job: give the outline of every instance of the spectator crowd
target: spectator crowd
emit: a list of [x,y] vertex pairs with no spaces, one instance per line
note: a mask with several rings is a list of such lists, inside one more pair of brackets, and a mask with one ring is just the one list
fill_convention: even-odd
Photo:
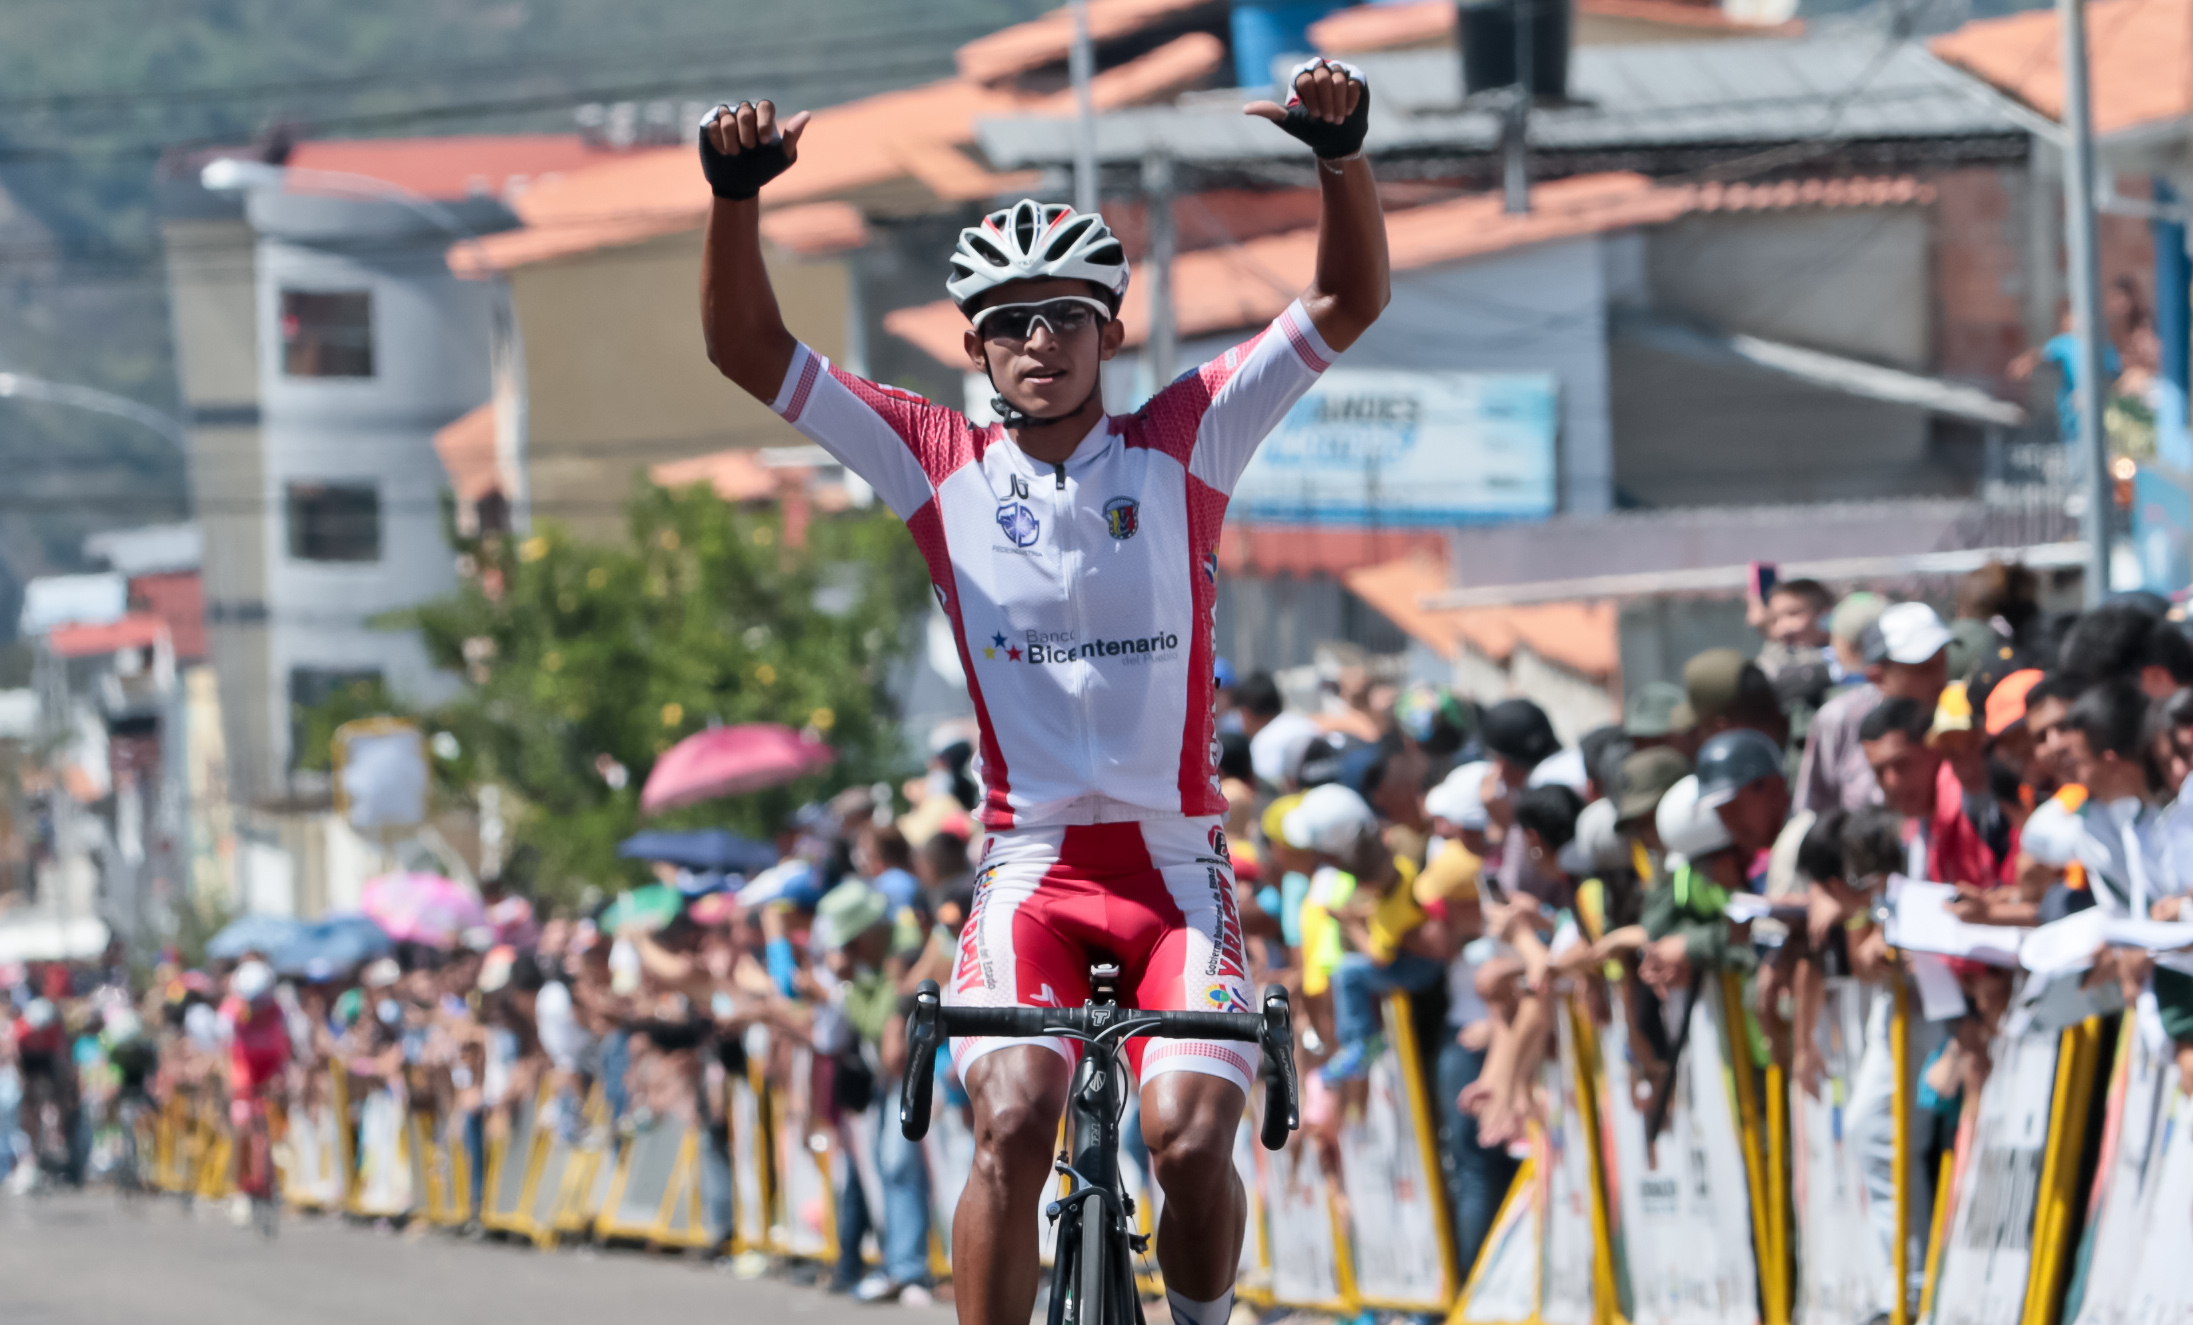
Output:
[[[1297,996],[1306,1144],[1329,1146],[1406,1015],[1431,1097],[1459,1264],[1473,1263],[1547,1101],[1540,1070],[1553,1050],[1557,997],[1633,1021],[1629,1049],[1646,1081],[1671,1050],[1659,1008],[1695,995],[1705,976],[1739,975],[1753,1055],[1817,1091],[1822,982],[1850,976],[1883,992],[1914,978],[1937,989],[1912,1025],[1923,1182],[1952,1138],[1961,1100],[1981,1088],[2014,994],[2006,969],[1891,950],[1883,926],[1892,879],[1952,884],[1961,921],[2028,928],[2083,910],[2178,920],[2193,875],[2193,641],[2166,602],[2130,594],[2083,613],[2043,613],[2029,572],[1998,564],[1966,577],[1948,609],[1793,579],[1751,604],[1758,646],[1698,653],[1673,681],[1638,685],[1615,723],[1566,734],[1529,698],[1477,703],[1435,686],[1383,678],[1366,662],[1332,667],[1291,697],[1271,674],[1219,675],[1221,763],[1237,904],[1257,983],[1284,982]],[[565,904],[535,891],[522,862],[480,888],[486,921],[437,944],[390,944],[337,968],[299,969],[267,950],[187,968],[172,954],[141,970],[121,960],[0,969],[11,1032],[0,1040],[0,1169],[13,1156],[17,1183],[75,1179],[120,1164],[116,1124],[181,1094],[230,1095],[246,1026],[271,1019],[288,1044],[283,1098],[306,1108],[327,1064],[441,1106],[482,1193],[485,1145],[519,1099],[547,1099],[543,1123],[572,1136],[675,1116],[704,1135],[710,1211],[730,1208],[726,1085],[761,1051],[772,1080],[808,1047],[816,1106],[832,1127],[870,1126],[882,1210],[847,1166],[833,1205],[841,1254],[831,1286],[871,1301],[931,1299],[929,1167],[883,1106],[904,1067],[903,1009],[916,983],[947,978],[982,875],[967,743],[946,732],[925,778],[844,792],[786,824],[777,865],[742,878],[660,867],[657,887]],[[2139,949],[2106,949],[2083,981],[2155,1006],[2193,1091],[2193,963]],[[1882,1214],[1893,1182],[1887,998],[1873,999],[1845,1116]],[[858,1250],[873,1229],[879,1266]]]

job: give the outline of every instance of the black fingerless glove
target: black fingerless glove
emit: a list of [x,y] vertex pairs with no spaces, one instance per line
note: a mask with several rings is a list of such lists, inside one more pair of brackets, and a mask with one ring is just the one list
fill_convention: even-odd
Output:
[[702,167],[715,195],[720,198],[742,200],[755,198],[764,185],[789,168],[791,161],[779,132],[778,140],[730,155],[715,150],[708,131],[718,114],[713,111],[700,123],[699,146]]
[[[1285,107],[1286,119],[1277,126],[1307,144],[1319,159],[1330,160],[1356,156],[1360,151],[1367,131],[1370,97],[1367,80],[1357,68],[1340,61],[1311,59],[1290,72],[1285,83],[1290,95]],[[1363,91],[1353,111],[1338,125],[1311,115],[1294,90],[1295,81],[1306,71],[1313,69],[1321,62],[1345,73],[1362,86]]]

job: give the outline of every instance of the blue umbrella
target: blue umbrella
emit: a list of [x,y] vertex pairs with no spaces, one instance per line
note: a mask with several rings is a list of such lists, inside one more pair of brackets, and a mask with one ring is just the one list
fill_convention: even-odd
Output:
[[388,955],[395,950],[395,941],[368,917],[356,914],[330,916],[302,928],[295,938],[275,955],[274,964],[280,973],[315,981],[331,979],[376,958]]
[[776,864],[780,854],[770,845],[746,839],[719,827],[685,831],[645,830],[619,844],[618,855],[623,858],[667,863],[698,872],[715,872],[752,876]]
[[253,950],[269,956],[279,953],[305,929],[304,923],[290,917],[264,915],[246,915],[231,922],[209,940],[206,946],[207,956],[217,960],[234,960]]

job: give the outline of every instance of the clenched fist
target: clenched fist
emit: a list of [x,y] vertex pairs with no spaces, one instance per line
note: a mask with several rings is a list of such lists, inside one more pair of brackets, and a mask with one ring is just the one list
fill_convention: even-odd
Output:
[[739,200],[755,198],[764,184],[784,172],[796,159],[798,141],[811,117],[808,112],[799,112],[780,122],[772,102],[765,100],[758,103],[741,101],[736,108],[719,104],[701,120],[699,145],[703,169],[717,197]]

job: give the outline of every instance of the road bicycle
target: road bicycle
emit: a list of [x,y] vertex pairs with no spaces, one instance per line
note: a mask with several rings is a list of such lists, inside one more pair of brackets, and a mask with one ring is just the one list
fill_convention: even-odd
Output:
[[1083,1007],[944,1007],[935,981],[921,982],[908,1017],[909,1068],[902,1082],[899,1122],[907,1140],[920,1142],[929,1125],[936,1046],[949,1037],[1067,1038],[1084,1046],[1069,1089],[1072,1157],[1062,1152],[1053,1168],[1071,1184],[1043,1213],[1057,1228],[1046,1325],[1145,1325],[1132,1260],[1147,1250],[1148,1239],[1134,1229],[1135,1204],[1120,1186],[1118,1162],[1119,1123],[1127,1098],[1121,1059],[1124,1042],[1135,1037],[1223,1040],[1257,1044],[1263,1056],[1265,1095],[1260,1141],[1269,1150],[1280,1150],[1298,1123],[1298,1092],[1289,1001],[1285,989],[1273,984],[1264,993],[1261,1012],[1152,1011],[1119,1006],[1117,967],[1097,964],[1090,971],[1092,997]]
[[248,1200],[248,1222],[263,1238],[275,1238],[279,1222],[278,1171],[274,1160],[276,1099],[274,1082],[250,1092],[246,1125],[236,1138],[236,1186],[238,1195]]

